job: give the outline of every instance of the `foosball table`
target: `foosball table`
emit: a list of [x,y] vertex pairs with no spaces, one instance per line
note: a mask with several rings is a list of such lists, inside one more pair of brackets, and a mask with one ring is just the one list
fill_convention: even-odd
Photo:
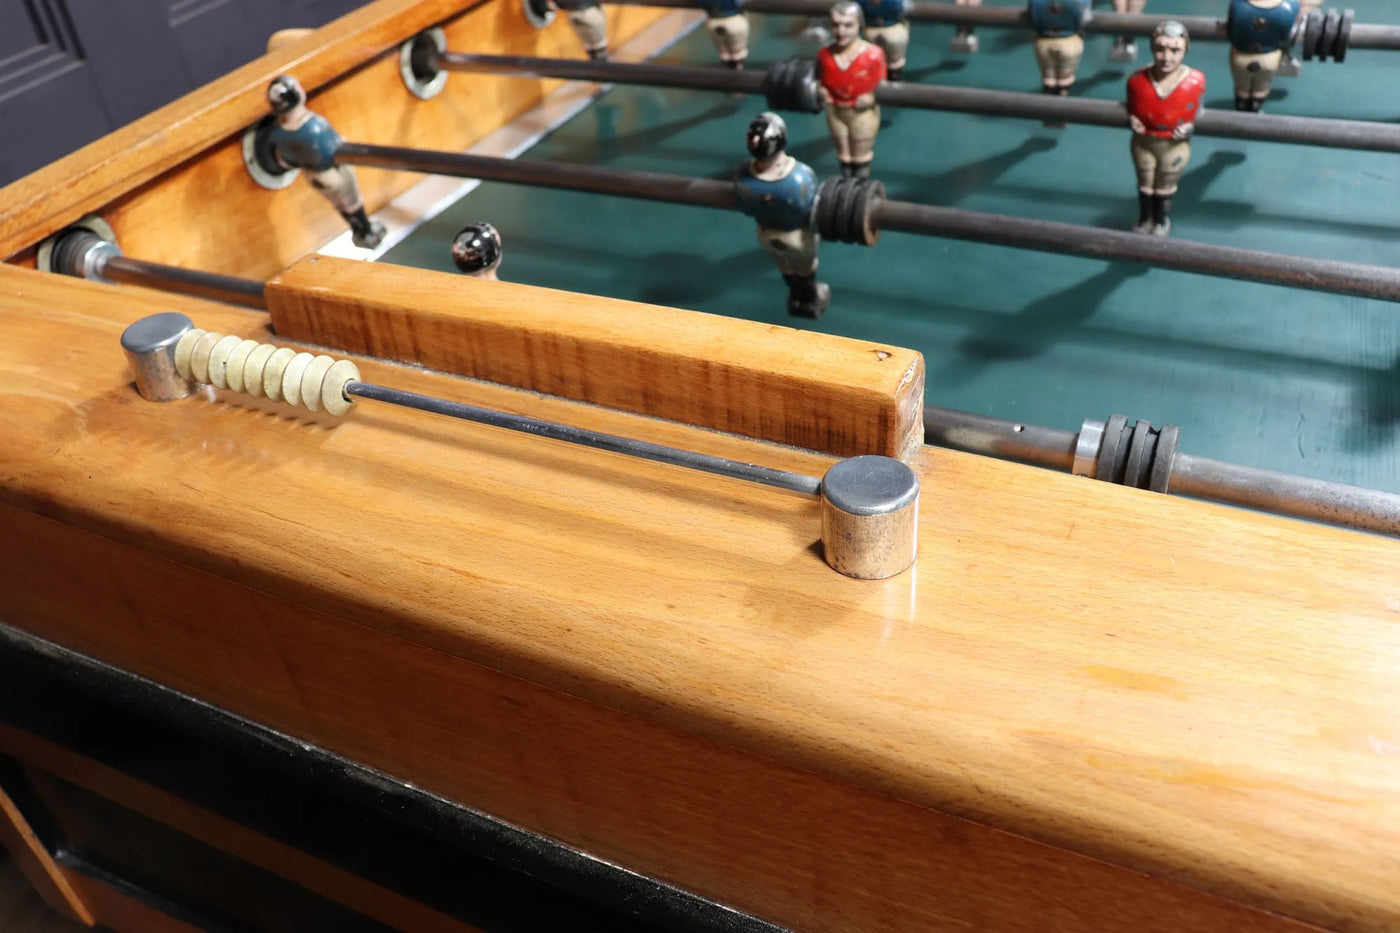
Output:
[[[751,0],[741,57],[730,10],[671,5],[377,0],[317,31],[277,37],[268,55],[0,191],[0,838],[50,904],[83,923],[118,930],[1388,930],[1400,923],[1400,491],[1392,223],[1394,128],[1379,96],[1308,114],[1348,68],[1377,69],[1397,40],[1378,1],[1354,13],[1307,10],[1291,36],[1304,73],[1231,113],[1228,94],[1208,94],[1169,223],[1137,224],[1122,80],[1153,55],[1168,14],[1196,31],[1186,59],[1212,81],[1226,66],[1207,2],[1083,17],[1079,87],[1040,93],[1022,7],[909,4],[908,64],[877,89],[875,161],[829,148],[810,3]],[[739,189],[790,163],[810,171],[800,223],[775,231],[773,203]],[[1113,65],[1135,35],[1139,65]]]

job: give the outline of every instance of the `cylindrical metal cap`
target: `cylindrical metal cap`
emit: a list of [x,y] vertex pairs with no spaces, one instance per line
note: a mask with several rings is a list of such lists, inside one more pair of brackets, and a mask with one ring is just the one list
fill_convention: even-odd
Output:
[[822,479],[822,531],[825,559],[832,568],[845,575],[862,579],[883,579],[899,573],[911,566],[917,554],[917,526],[919,481],[912,469],[901,461],[889,457],[868,455],[849,458],[831,467]]
[[130,325],[122,334],[121,343],[141,395],[151,401],[168,401],[184,397],[190,393],[190,383],[179,375],[174,364],[173,351],[181,336],[193,327],[191,319],[182,313],[166,312],[148,316]]

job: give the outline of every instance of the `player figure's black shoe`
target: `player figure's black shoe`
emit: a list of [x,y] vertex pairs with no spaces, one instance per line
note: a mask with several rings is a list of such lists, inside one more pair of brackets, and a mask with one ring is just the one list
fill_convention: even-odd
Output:
[[814,319],[819,318],[829,305],[830,297],[830,288],[828,284],[817,280],[815,274],[803,276],[784,275],[784,279],[789,287],[787,310],[790,315]]
[[352,230],[352,242],[358,247],[368,249],[376,248],[382,241],[386,232],[383,224],[372,220],[368,217],[363,207],[354,211],[341,214]]

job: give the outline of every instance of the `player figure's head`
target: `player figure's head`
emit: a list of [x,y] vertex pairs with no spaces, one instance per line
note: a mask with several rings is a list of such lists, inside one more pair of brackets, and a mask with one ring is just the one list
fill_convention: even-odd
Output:
[[1151,45],[1155,71],[1158,75],[1163,77],[1172,73],[1182,64],[1190,43],[1189,33],[1181,22],[1174,20],[1165,20],[1158,25],[1153,32]]
[[492,280],[497,280],[497,272],[502,260],[502,243],[499,233],[490,223],[476,222],[467,225],[457,233],[451,245],[451,255],[454,263],[461,272],[474,277]]
[[785,151],[787,143],[787,132],[785,121],[775,112],[764,112],[754,118],[749,125],[746,136],[747,149],[756,161],[770,163]]
[[282,75],[275,78],[269,85],[267,91],[267,99],[273,113],[280,116],[288,113],[305,104],[307,98],[304,90],[297,80],[289,75]]
[[838,50],[847,48],[859,37],[863,22],[863,12],[861,6],[854,0],[837,0],[829,10],[829,19],[834,45]]

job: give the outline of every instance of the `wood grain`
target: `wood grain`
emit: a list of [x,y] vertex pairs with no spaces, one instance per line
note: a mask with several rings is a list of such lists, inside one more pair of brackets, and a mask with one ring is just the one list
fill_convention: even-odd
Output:
[[[215,272],[264,279],[343,229],[345,223],[303,179],[276,193],[257,186],[243,166],[240,149],[241,132],[267,115],[266,86],[277,74],[294,73],[311,96],[311,104],[348,139],[460,150],[532,106],[559,81],[454,76],[440,95],[426,102],[409,95],[398,73],[397,45],[430,25],[443,24],[452,50],[577,57],[577,42],[563,18],[542,32],[526,23],[517,1],[490,0],[467,9],[466,0],[377,0],[293,44],[281,48],[0,190],[0,259],[13,256],[87,214],[99,213],[110,222],[125,253],[141,258]],[[367,205],[373,211],[418,179],[412,174],[360,169],[357,174]],[[661,9],[624,7],[609,9],[610,34],[620,43],[667,12]],[[190,224],[197,217],[219,217],[219,224]]]
[[905,457],[922,446],[923,361],[921,354],[900,348],[700,313],[409,268],[310,256],[268,282],[267,305],[278,337],[427,367],[517,387],[842,456],[866,454]]
[[0,787],[0,857],[7,851],[24,876],[48,905],[63,916],[91,927],[96,921],[91,907],[72,883],[70,874],[54,861],[10,796]]
[[[1259,910],[1344,929],[1390,929],[1400,922],[1400,769],[1394,711],[1400,703],[1400,544],[926,448],[912,461],[923,483],[920,559],[912,572],[877,584],[843,579],[819,559],[814,503],[712,478],[367,405],[335,427],[228,402],[143,403],[130,389],[115,343],[122,324],[154,309],[185,306],[202,327],[255,336],[266,326],[255,313],[0,268],[0,501],[5,502],[0,613],[45,635],[626,865],[803,929],[1240,928],[1284,922]],[[387,363],[363,362],[366,379],[805,472],[820,472],[827,457]]]

